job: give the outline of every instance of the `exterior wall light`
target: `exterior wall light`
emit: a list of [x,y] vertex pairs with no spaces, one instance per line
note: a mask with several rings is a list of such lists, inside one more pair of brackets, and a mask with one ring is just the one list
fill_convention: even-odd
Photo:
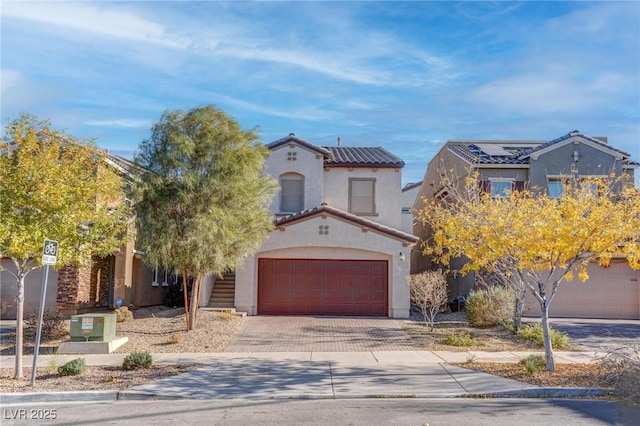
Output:
[[405,259],[405,256],[403,252],[400,252],[399,255],[399,259],[402,263]]

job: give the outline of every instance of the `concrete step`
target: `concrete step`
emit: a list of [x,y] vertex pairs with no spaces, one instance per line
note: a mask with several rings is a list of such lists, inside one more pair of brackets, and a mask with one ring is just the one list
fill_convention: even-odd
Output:
[[235,289],[235,283],[230,284],[222,283],[215,283],[213,290],[214,292],[216,289],[221,290],[227,290],[231,289],[231,290]]
[[236,316],[244,317],[248,316],[246,312],[238,312],[235,307],[221,306],[213,306],[210,304],[209,306],[200,308],[200,310],[219,312],[228,312]]
[[234,288],[230,288],[228,289],[219,289],[212,291],[212,294],[215,295],[233,295],[235,294],[235,290]]
[[225,273],[222,278],[217,278],[214,284],[209,302],[209,306],[213,306],[223,308],[233,307],[235,300],[235,272],[230,273]]

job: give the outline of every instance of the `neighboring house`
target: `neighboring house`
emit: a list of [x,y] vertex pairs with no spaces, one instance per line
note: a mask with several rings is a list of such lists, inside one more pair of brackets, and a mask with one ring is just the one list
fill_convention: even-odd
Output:
[[276,227],[254,256],[249,256],[236,270],[234,307],[251,315],[277,314],[350,315],[379,316],[401,318],[409,316],[410,304],[406,278],[409,273],[409,254],[418,239],[403,229],[401,177],[404,161],[380,147],[320,147],[291,134],[266,146],[272,151],[266,162],[266,172],[279,182],[281,188],[270,208],[274,214]]
[[[114,308],[116,299],[122,299],[124,305],[137,307],[163,304],[170,280],[174,280],[163,269],[152,269],[143,263],[139,252],[135,248],[135,241],[130,241],[111,255],[101,258],[94,256],[89,267],[81,268],[73,266],[66,266],[56,270],[51,269],[48,276],[47,293],[45,297],[45,309],[56,310],[67,315]],[[13,319],[16,315],[16,281],[13,275],[0,271],[1,319]],[[24,307],[25,317],[39,309],[43,269],[37,269],[29,273],[25,279],[25,292]],[[129,161],[119,157],[109,156],[107,160],[107,166],[115,168],[126,177],[130,179],[135,166]],[[0,259],[2,268],[13,270],[13,265],[10,259]]]
[[[415,216],[413,208],[421,187],[422,181],[409,183],[402,188],[402,231],[413,235]],[[410,262],[410,270],[413,271],[416,269],[415,261],[417,256],[411,255],[409,256]],[[419,246],[415,246],[413,250],[419,250]]]
[[414,222],[413,207],[421,187],[422,181],[419,182],[409,183],[402,188],[402,231],[412,234],[413,232]]
[[[429,164],[413,209],[420,209],[423,197],[430,199],[442,195],[441,172],[463,178],[472,170],[477,171],[483,189],[496,196],[503,194],[508,190],[526,188],[539,191],[545,191],[551,196],[560,196],[562,189],[562,182],[570,176],[586,177],[590,176],[627,175],[633,180],[635,171],[640,164],[630,159],[630,155],[608,144],[607,137],[592,137],[574,131],[552,141],[514,140],[448,140]],[[633,271],[624,259],[615,259],[607,269],[593,263],[588,269],[590,278],[586,283],[574,282],[564,282],[550,309],[550,315],[560,317],[625,318],[640,319],[640,271]],[[449,276],[449,299],[466,294],[474,287],[473,273],[463,277],[458,275]],[[412,255],[415,266],[414,272],[432,268],[430,260],[420,254],[420,249],[417,245]],[[416,223],[413,233],[424,239],[428,238],[429,230],[420,223]],[[526,306],[532,308],[528,313],[535,314],[538,303],[531,300]]]

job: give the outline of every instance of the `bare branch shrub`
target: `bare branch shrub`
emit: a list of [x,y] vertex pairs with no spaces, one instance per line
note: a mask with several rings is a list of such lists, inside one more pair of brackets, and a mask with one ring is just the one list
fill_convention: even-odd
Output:
[[604,365],[608,373],[608,378],[614,385],[614,393],[623,403],[636,406],[640,406],[640,345],[631,344],[629,345],[616,348],[608,351],[600,360]]
[[417,274],[411,274],[408,278],[408,283],[410,290],[410,296],[411,300],[420,311],[423,316],[426,325],[430,326],[432,331],[434,328],[434,321],[437,313],[443,310],[448,300],[446,276],[441,272],[437,271],[425,271]]
[[[55,339],[63,337],[69,333],[69,326],[64,315],[57,311],[48,309],[45,309],[43,313],[43,319],[42,323],[41,336],[43,340],[51,339]],[[26,328],[35,331],[38,325],[39,315],[37,311],[34,311],[25,321]]]

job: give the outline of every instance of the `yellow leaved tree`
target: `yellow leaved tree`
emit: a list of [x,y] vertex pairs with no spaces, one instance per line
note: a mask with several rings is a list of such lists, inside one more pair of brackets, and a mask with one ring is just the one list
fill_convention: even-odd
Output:
[[15,270],[6,270],[15,277],[17,286],[16,308],[16,349],[15,378],[22,378],[24,295],[25,278],[29,272],[41,267],[41,256],[44,239],[58,240],[59,245],[56,268],[68,265],[82,265],[89,262],[91,254],[104,256],[121,246],[127,233],[129,210],[123,201],[124,178],[113,168],[108,166],[106,154],[90,143],[81,142],[63,132],[52,130],[48,122],[40,122],[33,116],[23,114],[19,119],[9,123],[0,142],[0,256],[11,259]]
[[585,282],[588,278],[587,265],[592,262],[607,266],[613,257],[625,257],[633,269],[640,269],[640,197],[633,185],[622,177],[614,177],[582,179],[567,177],[562,195],[553,198],[535,188],[529,190],[513,191],[502,197],[493,197],[480,188],[477,173],[471,173],[462,181],[449,177],[445,179],[443,195],[435,199],[425,199],[417,217],[430,229],[429,236],[424,242],[424,253],[443,265],[450,265],[454,259],[466,258],[460,273],[488,271],[502,276],[504,282],[518,283],[526,291],[530,291],[540,305],[547,371],[555,371],[548,321],[549,308],[562,282],[577,278]]

